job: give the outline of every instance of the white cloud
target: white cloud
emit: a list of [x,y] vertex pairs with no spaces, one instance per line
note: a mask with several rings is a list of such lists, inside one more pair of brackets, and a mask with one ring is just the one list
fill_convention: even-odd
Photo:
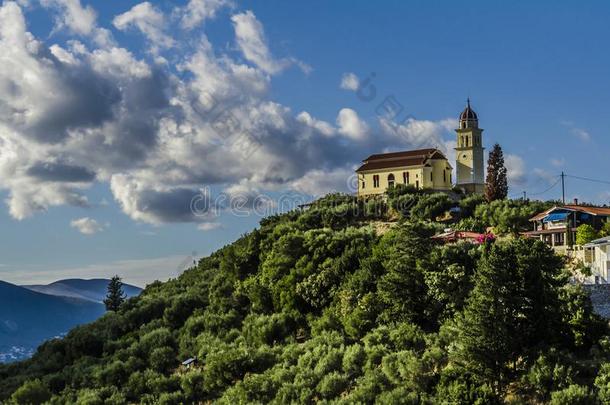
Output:
[[340,88],[342,89],[354,91],[358,90],[359,86],[359,80],[357,76],[353,73],[344,73],[340,84]]
[[329,123],[312,117],[308,112],[304,111],[297,115],[297,120],[319,131],[323,134],[327,136],[331,136],[335,134],[337,130]]
[[[156,225],[172,222],[212,223],[217,222],[192,210],[192,200],[206,187],[240,197],[248,208],[256,207],[255,194],[270,191],[294,191],[318,195],[335,190],[349,190],[346,179],[358,161],[374,152],[420,147],[439,146],[451,152],[455,120],[429,121],[412,119],[400,124],[380,119],[378,134],[353,110],[346,108],[340,110],[333,124],[304,111],[295,114],[289,107],[270,100],[271,74],[293,59],[276,61],[270,54],[264,38],[262,24],[247,12],[233,17],[237,40],[242,42],[244,55],[250,63],[245,63],[217,49],[200,30],[179,32],[189,38],[188,45],[172,48],[171,60],[180,62],[173,66],[158,62],[159,54],[148,53],[140,59],[130,49],[119,44],[101,44],[93,39],[97,26],[83,42],[71,38],[63,45],[48,45],[27,31],[24,17],[18,5],[10,2],[0,6],[0,110],[0,189],[8,191],[7,206],[12,217],[21,219],[60,205],[88,206],[87,190],[96,182],[107,184],[122,211],[132,219]],[[113,21],[121,29],[136,28],[152,38],[162,38],[182,23],[180,18],[168,19],[149,3],[141,3]]]
[[591,140],[591,134],[586,130],[575,125],[574,122],[568,121],[562,121],[561,124],[569,129],[570,133],[577,138],[584,142],[587,142]]
[[550,162],[552,166],[560,168],[564,166],[565,164],[565,159],[563,158],[552,158],[551,157]]
[[134,27],[144,34],[154,47],[165,48],[173,46],[174,40],[165,33],[165,18],[162,12],[155,7],[149,2],[144,2],[136,5],[126,12],[116,16],[113,20],[113,25],[118,29],[123,31],[128,29]]
[[506,154],[505,157],[505,166],[507,169],[507,174],[508,180],[510,185],[514,186],[518,186],[523,185],[527,182],[526,175],[526,165],[524,160],[519,156],[512,154]]
[[572,130],[572,134],[578,138],[583,141],[589,141],[591,140],[591,136],[589,132],[581,128],[573,128]]
[[[410,118],[402,123],[397,123],[389,119],[383,117],[379,119],[381,129],[384,133],[392,138],[393,142],[403,146],[415,149],[431,147],[435,147],[441,150],[448,158],[453,155],[453,149],[455,141],[452,134],[453,128],[457,128],[458,122],[454,119],[447,119],[438,121],[422,120],[418,120],[414,118]],[[447,134],[451,134],[450,140],[445,139]]]
[[80,2],[80,0],[41,0],[41,4],[45,7],[50,8],[57,8],[60,12],[56,19],[56,28],[67,28],[73,32],[80,35],[90,35],[96,27],[96,21],[97,15],[94,9],[90,6],[83,7]]
[[91,37],[96,44],[100,46],[111,46],[114,42],[111,32],[107,29],[98,27],[97,22],[97,12],[90,6],[83,7],[80,0],[41,0],[41,4],[46,8],[55,11],[55,31],[65,29],[77,35]]
[[113,47],[109,49],[96,50],[90,54],[91,65],[94,70],[100,73],[129,78],[143,78],[150,77],[152,73],[151,69],[147,63],[143,61],[136,60],[132,54],[124,48]]
[[365,121],[359,118],[358,114],[353,110],[348,108],[344,108],[339,111],[336,121],[339,128],[339,132],[344,135],[355,140],[363,140],[367,135],[369,131],[369,128]]
[[198,225],[197,228],[202,231],[206,231],[205,232],[214,230],[222,228],[222,224],[218,222],[205,222]]
[[87,217],[83,217],[78,219],[73,220],[70,222],[70,226],[76,229],[81,233],[87,235],[92,235],[99,232],[103,231],[107,226],[101,224],[94,219]]
[[273,75],[282,71],[294,64],[300,67],[306,73],[310,72],[310,67],[294,58],[275,59],[269,50],[262,25],[251,10],[245,12],[233,15],[231,19],[233,23],[237,45],[246,59],[254,64],[266,73]]
[[209,19],[213,19],[221,8],[232,5],[232,2],[225,0],[190,0],[186,6],[179,11],[182,13],[181,22],[182,27],[186,29],[192,29]]
[[345,192],[352,193],[355,191],[353,181],[355,171],[351,168],[339,168],[329,171],[314,169],[308,172],[302,177],[291,183],[291,188],[297,191],[311,196],[320,197],[330,192]]

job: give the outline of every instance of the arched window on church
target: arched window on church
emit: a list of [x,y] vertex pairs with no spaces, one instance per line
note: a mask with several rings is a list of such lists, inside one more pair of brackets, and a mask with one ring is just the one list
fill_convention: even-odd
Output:
[[395,178],[393,174],[389,174],[388,177],[388,187],[394,187],[395,182]]

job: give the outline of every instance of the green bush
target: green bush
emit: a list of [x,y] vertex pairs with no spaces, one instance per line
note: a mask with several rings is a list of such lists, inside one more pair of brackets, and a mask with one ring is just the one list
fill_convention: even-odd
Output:
[[581,246],[586,244],[600,237],[600,233],[594,229],[591,225],[587,224],[583,224],[577,227],[576,236],[576,244]]
[[52,394],[45,384],[43,384],[40,380],[36,379],[36,380],[26,382],[12,394],[11,399],[14,403],[21,405],[37,405],[42,404],[50,399]]
[[567,404],[574,405],[589,405],[594,404],[598,401],[594,394],[588,387],[577,385],[570,385],[569,387],[552,393],[550,403],[552,405],[563,405]]
[[336,371],[333,371],[324,376],[317,386],[316,390],[323,398],[328,399],[339,397],[346,388],[348,384],[348,378],[344,375]]

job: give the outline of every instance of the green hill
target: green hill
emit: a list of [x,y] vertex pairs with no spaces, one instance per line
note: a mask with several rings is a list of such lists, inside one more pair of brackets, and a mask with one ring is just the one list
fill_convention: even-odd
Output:
[[[389,205],[404,217],[380,236],[371,222],[388,218],[387,207],[382,201],[356,202],[351,196],[331,195],[306,209],[264,219],[258,228],[203,260],[175,280],[149,285],[141,294],[125,303],[121,310],[72,331],[63,339],[46,342],[29,361],[0,367],[0,401],[12,397],[16,403],[38,403],[50,399],[51,404],[169,404],[214,402],[225,403],[447,403],[592,403],[610,400],[610,341],[606,324],[593,313],[589,298],[580,287],[570,285],[562,261],[540,242],[510,237],[482,244],[460,243],[442,246],[432,243],[430,236],[445,226],[433,220],[453,204],[461,207],[460,227],[494,226],[508,235],[520,229],[528,215],[540,208],[540,203],[503,201],[486,204],[473,197],[455,204],[437,195],[416,195],[408,191],[390,196]],[[194,355],[199,359],[194,368],[182,369],[180,362]]]

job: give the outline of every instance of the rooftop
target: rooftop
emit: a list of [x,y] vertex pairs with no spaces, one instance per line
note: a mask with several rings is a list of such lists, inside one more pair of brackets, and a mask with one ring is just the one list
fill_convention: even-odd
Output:
[[447,160],[444,154],[439,150],[435,148],[429,148],[416,150],[395,152],[376,154],[371,155],[364,160],[362,165],[357,169],[357,172],[371,170],[375,170],[387,168],[401,167],[418,166],[426,164],[428,160],[440,159]]
[[610,244],[610,236],[605,236],[607,237],[600,238],[592,241],[584,245],[584,247],[593,247],[602,245],[606,245]]
[[568,205],[559,206],[555,206],[549,209],[538,214],[530,219],[530,221],[539,221],[543,219],[552,212],[558,210],[565,210],[573,212],[579,212],[586,213],[591,215],[600,216],[610,216],[610,207],[600,207],[568,204]]

